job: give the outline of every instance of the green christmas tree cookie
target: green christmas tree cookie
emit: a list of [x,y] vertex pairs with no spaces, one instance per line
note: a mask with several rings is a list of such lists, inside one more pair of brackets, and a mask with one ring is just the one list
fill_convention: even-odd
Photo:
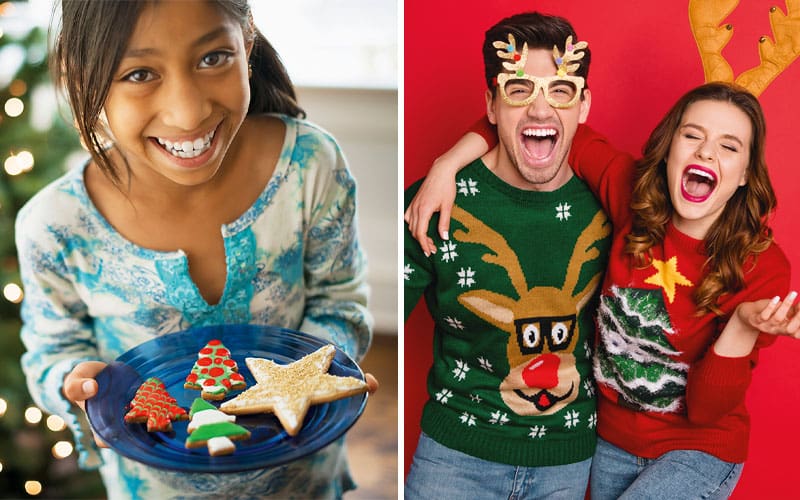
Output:
[[222,412],[212,405],[201,398],[196,398],[191,406],[190,413],[191,419],[187,429],[189,433],[185,442],[186,448],[195,448],[206,445],[211,456],[226,455],[236,450],[233,441],[250,438],[250,431],[234,423],[236,417]]

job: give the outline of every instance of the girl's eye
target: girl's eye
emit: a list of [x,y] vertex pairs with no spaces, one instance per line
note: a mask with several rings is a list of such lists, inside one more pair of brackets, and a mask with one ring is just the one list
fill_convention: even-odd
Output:
[[124,76],[123,76],[122,80],[137,83],[141,83],[149,81],[153,79],[154,75],[150,71],[142,69],[138,69],[128,73]]
[[699,137],[695,135],[687,133],[688,134],[684,134],[684,137],[691,140],[699,140]]
[[228,61],[233,55],[232,53],[224,51],[215,51],[202,57],[200,67],[216,67],[221,65]]
[[735,146],[727,145],[722,145],[723,148],[732,152],[737,152],[738,150]]

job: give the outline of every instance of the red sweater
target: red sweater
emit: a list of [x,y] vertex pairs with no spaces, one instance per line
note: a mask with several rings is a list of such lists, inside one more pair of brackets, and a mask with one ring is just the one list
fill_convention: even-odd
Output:
[[[624,253],[625,237],[630,231],[632,218],[630,207],[634,161],[629,155],[617,151],[588,127],[580,126],[569,159],[575,173],[586,181],[600,201],[613,223],[614,235],[597,318],[598,334],[594,364],[599,393],[598,404],[598,433],[604,439],[635,455],[654,459],[669,451],[681,449],[701,450],[729,462],[744,462],[747,456],[749,433],[749,416],[745,406],[745,396],[760,349],[772,343],[774,336],[761,334],[751,355],[740,358],[727,358],[716,355],[710,347],[738,303],[786,295],[789,289],[790,265],[776,243],[745,265],[745,287],[737,293],[723,295],[718,303],[724,314],[722,318],[710,313],[697,317],[692,296],[703,275],[702,269],[706,259],[703,242],[680,233],[670,222],[663,243],[652,248],[654,263],[644,269],[636,269],[629,254]],[[484,122],[471,130],[484,136],[490,144],[497,142],[493,130]]]

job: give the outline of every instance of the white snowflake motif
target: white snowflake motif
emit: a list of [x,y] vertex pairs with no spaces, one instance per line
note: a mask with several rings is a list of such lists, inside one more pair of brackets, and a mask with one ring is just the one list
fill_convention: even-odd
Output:
[[467,180],[459,179],[456,184],[458,189],[458,193],[466,196],[470,195],[474,196],[480,192],[477,188],[477,182],[470,178]]
[[591,379],[586,379],[585,381],[584,379],[583,387],[585,391],[590,398],[594,396],[595,388],[593,383]]
[[442,251],[442,261],[448,262],[453,261],[459,255],[455,251],[457,245],[450,241],[446,241],[439,249]]
[[472,402],[479,404],[482,402],[482,398],[477,394],[473,394],[475,393],[469,395]]
[[405,281],[409,281],[411,277],[411,275],[414,271],[410,264],[406,264],[404,268],[404,279]]
[[461,381],[465,380],[466,374],[470,369],[468,364],[459,359],[455,360],[456,366],[452,371],[454,376],[457,380]]
[[493,372],[493,368],[491,362],[483,357],[478,357],[477,360],[480,367],[486,371],[491,372]]
[[449,390],[445,388],[446,389],[443,389],[437,393],[435,395],[436,400],[440,402],[442,404],[447,404],[449,398],[453,396],[453,392]]
[[474,416],[465,412],[463,412],[459,418],[462,423],[467,425],[468,426],[475,426],[476,424],[476,420]]
[[456,273],[459,278],[457,282],[462,288],[466,287],[470,287],[476,283],[474,279],[475,272],[469,267],[465,270],[463,267]]
[[588,420],[588,428],[595,428],[597,423],[597,417],[596,413],[592,413]]
[[567,412],[564,417],[565,419],[565,426],[568,428],[572,428],[576,426],[580,421],[578,412],[574,410]]
[[528,436],[535,439],[536,438],[542,438],[546,433],[547,428],[544,425],[540,426],[536,425],[538,426],[530,427],[530,432]]
[[592,348],[587,340],[585,343],[584,341],[584,346],[585,354],[587,358],[591,358],[592,356]]
[[503,425],[510,421],[508,417],[507,418],[507,413],[501,413],[498,409],[498,411],[492,413],[489,422],[492,424],[496,424]]
[[460,330],[464,330],[464,326],[463,325],[458,319],[454,318],[447,316],[449,317],[445,317],[445,321],[447,322],[450,327]]
[[570,210],[572,206],[565,202],[559,204],[556,208],[556,218],[562,221],[566,221],[571,215]]

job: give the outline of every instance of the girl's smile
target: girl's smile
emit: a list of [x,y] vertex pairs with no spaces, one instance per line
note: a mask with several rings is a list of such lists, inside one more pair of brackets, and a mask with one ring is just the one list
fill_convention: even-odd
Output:
[[247,113],[250,100],[247,62],[251,46],[240,25],[222,13],[212,3],[198,2],[189,10],[180,2],[147,3],[139,18],[115,73],[104,108],[115,143],[133,174],[146,183],[152,185],[166,182],[184,186],[198,186],[215,178],[225,164],[227,158],[235,155],[239,147],[236,138]]

